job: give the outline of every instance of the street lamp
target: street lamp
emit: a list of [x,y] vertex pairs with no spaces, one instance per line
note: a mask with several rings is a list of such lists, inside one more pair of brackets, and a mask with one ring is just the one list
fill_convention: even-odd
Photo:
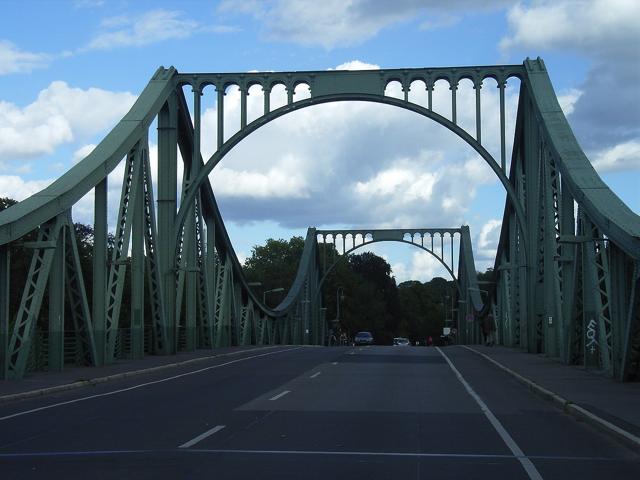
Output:
[[279,287],[273,289],[267,290],[263,292],[263,303],[266,307],[266,294],[269,293],[277,292],[281,292],[285,290],[283,287]]
[[343,287],[338,287],[336,293],[336,302],[337,306],[336,319],[338,322],[340,318],[340,300],[344,299]]

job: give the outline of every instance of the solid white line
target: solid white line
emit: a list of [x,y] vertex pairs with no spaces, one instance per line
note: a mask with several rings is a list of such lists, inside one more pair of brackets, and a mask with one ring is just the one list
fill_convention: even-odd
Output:
[[323,372],[320,371],[318,372],[317,372],[309,377],[310,378],[312,379],[317,377],[318,376]]
[[225,425],[218,425],[209,430],[181,445],[177,448],[188,448],[194,445],[204,439],[208,437],[225,428]]
[[291,392],[288,390],[286,390],[282,392],[269,399],[271,401],[273,401],[277,400],[282,397],[286,395]]
[[458,379],[463,385],[469,394],[476,402],[484,414],[490,422],[507,446],[522,465],[527,474],[531,480],[542,480],[542,477],[533,464],[530,459],[526,457],[520,448],[486,404],[465,379],[453,364],[446,354],[438,347],[435,349],[441,354],[455,374]]
[[89,396],[36,408],[16,413],[2,417],[0,417],[0,421],[2,421],[21,416],[61,406],[101,397],[108,396],[164,382],[218,368],[240,362],[252,359],[280,353],[287,352],[301,348],[300,346],[283,350],[279,350],[274,352],[270,352],[234,360],[221,364],[211,366],[177,375],[154,381],[148,382],[133,386],[104,393]]

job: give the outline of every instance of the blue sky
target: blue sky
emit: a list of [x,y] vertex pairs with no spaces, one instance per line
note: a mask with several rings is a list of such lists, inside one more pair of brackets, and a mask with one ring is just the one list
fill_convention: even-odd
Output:
[[[107,0],[50,1],[3,1],[0,22],[0,195],[22,199],[44,187],[90,151],[125,113],[159,65],[173,65],[181,72],[218,72],[264,70],[325,70],[331,68],[394,68],[522,63],[524,57],[543,57],[562,106],[585,152],[613,191],[635,212],[640,212],[640,89],[640,2],[633,0],[510,1],[440,0],[362,0],[184,1],[180,2]],[[212,182],[236,250],[241,258],[266,239],[304,235],[307,226],[430,227],[470,225],[479,269],[492,265],[505,195],[487,166],[452,134],[421,117],[386,105],[336,104],[309,108],[273,122],[235,148],[213,173]],[[444,271],[430,258],[412,247],[384,245],[374,249],[389,260],[398,281],[444,276]],[[210,155],[214,140],[216,108],[212,92],[204,93],[203,150]],[[482,92],[489,138],[495,116],[496,85],[484,85]],[[228,91],[225,105],[226,121],[237,124],[236,91]],[[92,214],[89,197],[74,209],[74,219],[89,223]],[[506,90],[510,114],[514,115],[518,84],[512,82]],[[118,170],[109,178],[112,211],[118,198]],[[465,98],[472,99],[472,90],[461,85],[459,115],[465,122]],[[445,100],[446,92],[436,92],[436,101]],[[421,91],[411,92],[419,103]],[[250,105],[260,98],[250,94]]]

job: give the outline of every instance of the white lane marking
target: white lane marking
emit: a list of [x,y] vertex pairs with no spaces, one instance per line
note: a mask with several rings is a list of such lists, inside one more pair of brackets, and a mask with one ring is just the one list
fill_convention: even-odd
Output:
[[101,397],[114,395],[120,393],[164,382],[218,368],[240,362],[252,359],[299,349],[302,347],[295,347],[283,350],[279,350],[274,352],[269,352],[239,359],[216,365],[211,366],[158,380],[144,383],[137,385],[100,394],[97,394],[59,403],[49,405],[11,414],[0,418],[1,421],[61,406]]
[[309,377],[310,378],[312,379],[317,377],[318,376],[323,372],[320,371],[318,372],[317,372]]
[[332,365],[336,365],[339,363],[337,362],[332,362]]
[[199,435],[185,443],[179,446],[178,448],[188,448],[194,445],[204,439],[212,435],[225,428],[225,425],[218,425],[200,435]]
[[543,478],[531,461],[520,448],[486,404],[465,379],[453,364],[446,354],[438,347],[435,348],[443,357],[472,398],[476,401],[480,408],[507,446],[518,460],[531,480],[543,480]]
[[291,392],[288,390],[286,390],[282,392],[269,399],[271,401],[273,401],[277,400],[282,397],[286,395]]

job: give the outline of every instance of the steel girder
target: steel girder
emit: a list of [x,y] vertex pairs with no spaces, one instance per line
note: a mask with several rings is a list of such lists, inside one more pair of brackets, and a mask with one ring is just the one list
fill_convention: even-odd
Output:
[[[526,212],[526,228],[516,227],[511,204],[506,204],[501,238],[496,259],[498,311],[501,323],[511,324],[517,338],[502,338],[504,344],[519,345],[531,352],[545,354],[563,361],[601,370],[612,377],[624,380],[640,377],[640,324],[638,314],[638,263],[640,256],[640,218],[626,207],[600,179],[578,145],[559,106],[542,61],[525,61],[526,76],[522,84],[510,174],[510,179]],[[523,253],[520,249],[522,238],[527,238],[529,248]],[[510,274],[517,269],[519,275]]]
[[[486,305],[480,300],[465,241],[461,243],[457,279],[463,285],[459,300],[468,312],[482,315],[493,309],[498,325],[498,338],[505,343],[556,356],[568,362],[591,363],[622,380],[640,376],[640,331],[639,294],[640,220],[601,181],[578,146],[561,111],[542,62],[526,60],[523,65],[341,72],[290,72],[222,74],[179,74],[172,68],[158,70],[127,115],[90,154],[48,188],[0,214],[0,364],[3,375],[21,376],[47,283],[56,284],[49,289],[50,365],[58,369],[64,361],[64,304],[69,305],[68,317],[78,333],[80,361],[112,362],[118,349],[128,344],[129,353],[139,357],[145,349],[144,298],[148,290],[153,349],[156,353],[174,353],[181,345],[188,348],[254,341],[262,343],[323,343],[326,327],[318,292],[322,284],[315,236],[307,241],[296,280],[284,301],[273,310],[265,307],[246,284],[213,195],[207,175],[233,146],[268,122],[301,108],[334,101],[359,100],[384,103],[413,111],[444,125],[475,149],[494,171],[508,193],[495,268],[496,284]],[[71,227],[56,227],[74,204],[93,188],[95,193],[93,300],[93,328],[78,262],[69,256],[77,255]],[[32,265],[15,322],[9,321],[8,301],[10,245],[36,229],[49,244],[36,243]],[[481,88],[488,77],[495,80],[500,91],[500,160],[494,159],[483,146],[480,116]],[[200,154],[202,89],[214,84],[218,99],[217,151],[205,163]],[[124,159],[126,166],[114,245],[109,251],[106,215],[108,174]],[[521,80],[521,93],[510,169],[506,169],[505,132],[505,84],[512,76]],[[470,134],[457,125],[457,85],[463,77],[472,80],[475,90],[476,131]],[[241,127],[238,133],[224,140],[224,91],[235,83],[241,90]],[[156,220],[148,161],[147,130],[158,116],[158,214]],[[130,246],[132,275],[130,332],[125,335],[120,327],[120,312]],[[451,115],[448,119],[432,110],[432,93],[436,80],[450,83]],[[258,83],[264,90],[264,115],[247,124],[247,90]],[[427,108],[411,103],[409,93],[413,81],[423,81],[429,95]],[[287,86],[287,105],[271,111],[270,91],[277,82]],[[177,147],[185,166],[179,211],[177,192]],[[402,83],[404,99],[386,97],[385,88],[392,80]],[[295,87],[303,82],[310,87],[310,99],[294,101]],[[189,112],[181,86],[193,86],[193,112]],[[586,359],[595,340],[598,344],[597,355]],[[574,201],[581,209],[575,216]]]

